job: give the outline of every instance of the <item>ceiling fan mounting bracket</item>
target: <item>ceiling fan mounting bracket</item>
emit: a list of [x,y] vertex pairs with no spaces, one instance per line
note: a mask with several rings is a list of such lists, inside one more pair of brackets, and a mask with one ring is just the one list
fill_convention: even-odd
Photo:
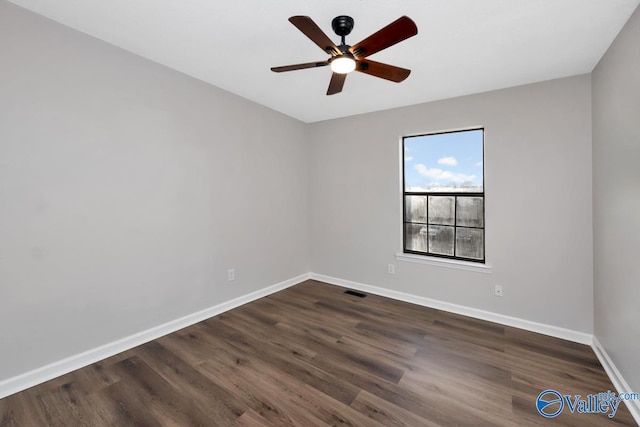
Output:
[[354,21],[352,17],[343,15],[335,17],[332,21],[332,27],[335,33],[339,36],[343,38],[351,33],[354,26]]

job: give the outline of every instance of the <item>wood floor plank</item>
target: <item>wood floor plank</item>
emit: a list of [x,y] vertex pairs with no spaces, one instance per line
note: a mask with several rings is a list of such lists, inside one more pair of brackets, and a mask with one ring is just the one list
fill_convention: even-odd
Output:
[[192,402],[194,406],[209,418],[214,425],[230,425],[244,413],[244,405],[224,388],[212,381],[192,366],[188,364],[157,342],[152,342],[140,347],[139,354],[146,364],[156,372],[184,397]]
[[178,426],[195,425],[218,426],[452,426],[632,426],[637,425],[623,403],[612,420],[604,414],[578,414],[566,410],[551,421],[539,415],[534,402],[541,391],[552,388],[564,394],[588,395],[615,389],[590,347],[522,330],[373,295],[362,298],[345,294],[344,288],[310,280],[130,350],[0,400],[0,426]]
[[44,413],[40,407],[39,403],[36,399],[36,394],[33,393],[34,387],[23,392],[12,395],[0,400],[0,426],[5,427],[19,427],[27,425],[33,426],[46,425]]
[[125,378],[129,387],[135,390],[147,410],[154,414],[156,418],[168,423],[178,425],[208,426],[212,424],[212,420],[203,413],[192,401],[182,394],[181,390],[176,390],[138,356],[135,356],[115,364],[116,371]]
[[441,425],[421,417],[415,414],[389,402],[364,390],[362,390],[351,405],[351,406],[372,419],[386,426],[413,426],[436,427]]
[[[270,390],[275,390],[272,394],[281,405],[286,405],[290,403],[299,408],[304,408],[307,412],[328,425],[344,425],[348,426],[359,425],[368,425],[375,427],[379,424],[364,415],[341,402],[337,401],[316,388],[306,384],[301,380],[293,376],[283,375],[278,368],[255,357],[243,363],[227,368],[231,370],[227,375],[237,375],[243,378],[247,383],[264,382]],[[216,369],[225,369],[218,364]],[[283,403],[281,397],[287,397]]]
[[106,411],[110,416],[111,421],[107,425],[120,426],[160,426],[166,423],[157,417],[149,410],[143,397],[139,395],[137,389],[129,384],[125,381],[120,381],[96,393],[96,400],[107,407]]
[[233,424],[236,427],[269,427],[276,426],[254,411],[250,409],[242,414]]
[[294,403],[289,395],[282,395],[281,390],[260,372],[254,369],[243,369],[246,364],[234,366],[207,361],[200,365],[201,371],[215,380],[220,380],[224,378],[231,389],[253,410],[273,424],[280,426],[324,426],[328,425],[310,413],[307,408],[300,407]]
[[297,351],[300,347],[293,343],[294,350],[285,348],[283,353],[277,353],[283,347],[277,347],[272,344],[273,335],[270,335],[268,344],[254,339],[246,335],[242,348],[238,348],[231,340],[220,342],[216,352],[212,352],[212,356],[219,364],[240,364],[248,360],[257,359],[276,367],[284,374],[297,378],[305,383],[330,396],[337,401],[348,405],[355,397],[359,391],[357,387],[336,376],[331,372],[317,367],[314,363],[315,353]]
[[93,413],[88,415],[84,409],[89,406],[89,402],[86,398],[86,394],[80,389],[78,383],[70,382],[49,392],[41,394],[37,398],[44,413],[47,425],[54,426],[67,426],[71,425],[86,426],[92,425]]

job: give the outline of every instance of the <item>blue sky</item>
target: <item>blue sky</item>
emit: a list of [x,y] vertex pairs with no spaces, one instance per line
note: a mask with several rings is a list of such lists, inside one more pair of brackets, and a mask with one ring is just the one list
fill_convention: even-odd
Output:
[[436,187],[459,186],[465,182],[470,182],[474,186],[483,186],[483,130],[478,130],[467,131],[410,137],[404,138],[405,174],[405,185],[409,190],[409,187],[418,187],[426,189]]

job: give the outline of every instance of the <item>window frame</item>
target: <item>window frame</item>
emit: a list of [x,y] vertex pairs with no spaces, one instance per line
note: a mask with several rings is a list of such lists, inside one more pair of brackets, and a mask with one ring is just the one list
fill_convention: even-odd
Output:
[[[402,222],[401,226],[402,234],[402,254],[397,255],[418,256],[426,259],[433,258],[458,263],[473,263],[474,265],[485,266],[487,258],[486,249],[486,202],[485,179],[484,167],[485,163],[485,128],[482,126],[468,128],[407,135],[402,136],[400,142],[401,146],[402,178],[402,186],[401,190],[402,204]],[[406,192],[405,171],[406,167],[405,156],[405,140],[410,138],[421,137],[426,137],[434,135],[450,134],[462,132],[478,131],[482,131],[482,192],[430,192],[426,191],[416,192]],[[456,197],[454,201],[454,226],[454,234],[453,241],[454,255],[450,255],[418,251],[407,249],[407,240],[406,225],[416,223],[407,222],[406,207],[407,196],[413,195],[426,197],[427,213],[426,226],[438,224],[429,224],[428,213],[429,196]],[[483,230],[483,249],[482,247],[483,258],[479,259],[456,256],[455,253],[457,233],[457,228],[474,228]],[[457,225],[457,217],[456,213],[457,205],[457,197],[467,197],[481,197],[483,201],[482,218],[483,227],[465,227]]]

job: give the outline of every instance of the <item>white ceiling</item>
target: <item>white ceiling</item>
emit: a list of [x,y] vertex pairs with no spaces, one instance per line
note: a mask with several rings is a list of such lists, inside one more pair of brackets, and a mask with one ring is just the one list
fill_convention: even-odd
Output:
[[[284,0],[9,0],[16,4],[129,51],[306,122],[311,122],[419,103],[591,72],[637,6],[640,0]],[[324,60],[328,56],[286,20],[292,15],[309,15],[336,43],[340,40],[331,29],[331,18],[345,14],[354,17],[355,26],[346,43],[352,45],[405,14],[418,25],[418,35],[374,55],[370,59],[412,69],[410,78],[398,84],[359,73],[349,74],[342,94],[325,96],[331,73],[327,67],[276,74],[269,67]]]

